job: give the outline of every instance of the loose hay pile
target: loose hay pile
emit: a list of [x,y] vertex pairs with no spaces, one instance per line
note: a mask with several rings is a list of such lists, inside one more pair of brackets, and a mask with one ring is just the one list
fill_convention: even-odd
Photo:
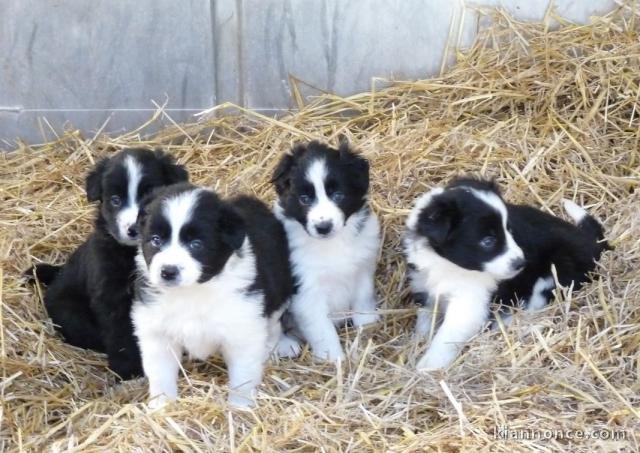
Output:
[[[86,139],[71,131],[55,142],[20,149],[1,158],[2,288],[0,346],[2,357],[2,420],[0,449],[55,450],[234,450],[416,451],[427,448],[504,450],[523,449],[638,449],[637,431],[640,419],[640,270],[640,189],[640,110],[640,25],[617,12],[589,26],[566,26],[554,31],[501,16],[449,73],[440,78],[403,83],[347,98],[324,96],[278,122],[249,112],[166,129],[151,140],[141,140],[136,132],[119,137]],[[274,196],[267,179],[279,155],[297,141],[315,137],[334,143],[344,133],[372,162],[372,202],[383,223],[384,245],[376,279],[384,322],[358,335],[348,328],[341,331],[351,357],[340,370],[314,362],[307,351],[302,359],[268,365],[257,411],[229,413],[226,406],[226,374],[221,360],[186,364],[180,392],[184,398],[162,415],[145,414],[146,383],[142,380],[116,386],[102,356],[66,346],[54,333],[38,297],[18,279],[33,258],[59,262],[90,232],[93,208],[84,199],[83,176],[97,157],[128,146],[162,146],[186,163],[196,183],[212,186],[221,193],[249,192],[271,201]],[[576,294],[568,290],[551,307],[534,316],[520,316],[510,330],[479,334],[448,372],[418,376],[412,368],[425,346],[412,341],[414,310],[408,303],[399,240],[405,216],[415,195],[463,171],[498,177],[509,201],[533,203],[558,214],[561,197],[574,198],[603,220],[615,251],[606,254],[598,268],[600,279]],[[556,430],[621,431],[626,439],[561,439]],[[503,427],[534,430],[531,436],[546,436],[553,429],[554,439],[505,440]]]

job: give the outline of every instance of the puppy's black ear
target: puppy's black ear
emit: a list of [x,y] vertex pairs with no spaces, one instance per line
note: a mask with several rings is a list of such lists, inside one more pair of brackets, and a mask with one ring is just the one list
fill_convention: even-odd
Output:
[[341,138],[341,142],[339,148],[339,153],[341,161],[345,162],[348,166],[352,175],[352,177],[350,181],[353,186],[359,190],[365,193],[368,191],[369,183],[369,164],[368,160],[353,151],[349,143],[345,138]]
[[291,152],[282,156],[275,169],[271,178],[270,182],[274,184],[277,194],[282,195],[290,186],[290,178],[291,170],[293,169],[295,161],[306,151],[306,147],[303,145],[296,145]]
[[501,189],[498,182],[497,182],[496,178],[491,178],[486,180],[488,185],[492,191],[498,195],[498,196],[502,197]]
[[495,178],[491,178],[470,176],[463,176],[465,175],[454,178],[446,187],[448,188],[463,187],[474,188],[480,190],[494,192],[496,195],[501,196],[500,186]]
[[291,154],[285,154],[281,159],[277,165],[274,171],[270,182],[274,184],[277,194],[280,195],[287,190],[290,184],[290,172],[293,167],[294,159]]
[[442,246],[445,242],[459,220],[459,210],[454,200],[450,200],[436,199],[423,209],[418,219],[417,233],[428,238],[430,244],[435,248]]
[[154,153],[156,157],[161,163],[165,184],[169,185],[180,182],[188,182],[189,178],[188,172],[183,165],[177,164],[172,156],[166,153],[161,149],[156,149]]
[[86,178],[85,185],[86,193],[88,201],[92,202],[100,200],[102,196],[102,178],[106,169],[109,159],[110,158],[102,158],[89,173]]
[[246,230],[245,223],[241,216],[233,209],[225,205],[223,205],[220,209],[218,224],[222,242],[230,247],[234,250],[239,250],[244,241],[246,234]]
[[338,149],[340,156],[341,159],[346,160],[352,158],[355,154],[352,149],[351,150],[350,144],[347,138],[343,136],[340,136],[339,141],[340,139],[340,144]]
[[166,186],[161,186],[155,188],[146,194],[139,200],[138,205],[139,206],[137,219],[136,222],[137,228],[140,234],[142,233],[144,225],[149,214],[149,207],[152,201],[156,199],[164,190]]

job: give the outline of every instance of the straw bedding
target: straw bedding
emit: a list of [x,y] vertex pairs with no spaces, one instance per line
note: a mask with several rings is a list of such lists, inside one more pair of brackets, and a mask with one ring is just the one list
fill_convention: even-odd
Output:
[[[0,158],[2,284],[0,322],[2,420],[0,450],[116,450],[303,451],[526,450],[638,450],[640,342],[640,278],[639,148],[640,44],[637,17],[616,12],[585,27],[565,24],[553,31],[540,24],[521,24],[504,15],[494,15],[495,22],[442,78],[396,83],[348,98],[324,94],[290,116],[276,120],[238,109],[191,124],[168,127],[150,139],[141,139],[137,130],[119,137],[85,137],[71,130],[52,143],[20,147]],[[226,373],[220,359],[183,364],[186,375],[180,379],[181,400],[161,414],[145,413],[146,382],[142,380],[116,385],[103,356],[66,346],[54,333],[38,295],[24,286],[18,275],[35,259],[60,263],[91,229],[93,208],[84,199],[83,176],[97,158],[128,146],[163,146],[189,167],[193,180],[225,194],[246,192],[272,202],[274,195],[267,179],[280,154],[297,141],[316,138],[335,144],[342,133],[372,162],[372,203],[383,224],[384,243],[376,280],[384,321],[360,334],[346,328],[340,331],[350,357],[341,369],[314,362],[307,350],[301,358],[270,363],[265,372],[258,408],[253,412],[229,412],[226,403]],[[561,197],[577,200],[603,221],[615,251],[606,254],[597,267],[598,280],[577,293],[565,288],[550,307],[535,315],[520,314],[511,328],[479,334],[452,367],[446,371],[419,376],[412,368],[425,346],[411,338],[415,309],[408,301],[399,239],[405,217],[416,195],[462,172],[497,177],[509,201],[530,203],[559,215]],[[619,430],[626,439],[566,439],[558,430]],[[553,429],[553,439],[500,440],[505,424],[510,430],[531,429],[540,436]]]

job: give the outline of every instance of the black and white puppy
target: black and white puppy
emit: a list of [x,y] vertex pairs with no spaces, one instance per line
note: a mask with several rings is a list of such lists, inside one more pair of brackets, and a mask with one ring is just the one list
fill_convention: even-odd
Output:
[[[377,321],[374,276],[380,244],[379,224],[376,216],[368,207],[369,167],[367,160],[352,152],[346,142],[337,150],[315,141],[297,146],[282,158],[276,168],[272,179],[278,195],[274,210],[277,217],[283,222],[288,238],[294,276],[297,288],[290,307],[298,334],[310,344],[314,356],[332,361],[342,359],[344,355],[335,326],[350,318],[356,327]],[[278,354],[285,356],[296,355],[301,350],[296,340],[285,334],[278,346]]]
[[158,190],[142,211],[139,221],[141,244],[136,260],[141,278],[138,297],[134,303],[132,316],[141,351],[144,371],[149,381],[150,407],[156,408],[177,397],[177,378],[183,351],[193,358],[204,359],[218,351],[222,354],[228,367],[230,392],[229,401],[232,405],[243,407],[252,405],[256,387],[261,381],[264,363],[275,346],[281,333],[280,318],[293,291],[287,243],[283,227],[265,205],[254,198],[244,196],[223,201],[212,191],[186,184],[180,184]]
[[453,180],[446,188],[436,188],[418,198],[407,220],[404,244],[409,267],[410,286],[416,301],[425,306],[419,312],[416,330],[419,335],[427,336],[435,322],[434,309],[443,314],[443,320],[426,353],[417,364],[417,369],[432,369],[445,367],[452,363],[465,342],[481,330],[489,318],[491,301],[511,306],[523,300],[527,310],[535,310],[547,305],[555,285],[551,267],[555,266],[559,282],[563,286],[573,285],[577,289],[586,281],[602,251],[609,248],[603,240],[603,227],[582,208],[570,201],[564,200],[565,209],[576,225],[567,222],[530,206],[509,204],[503,201],[496,184],[491,181],[467,178]]
[[133,297],[133,283],[135,279],[135,258],[138,233],[136,225],[140,200],[156,187],[188,180],[188,174],[182,166],[176,165],[171,157],[159,150],[127,149],[111,157],[100,160],[86,178],[86,191],[89,202],[99,201],[94,231],[84,243],[74,252],[63,266],[35,265],[35,275],[47,287],[44,299],[46,309],[57,329],[64,337],[65,341],[75,346],[107,353],[110,368],[124,380],[142,375],[140,355],[134,336],[130,313]]

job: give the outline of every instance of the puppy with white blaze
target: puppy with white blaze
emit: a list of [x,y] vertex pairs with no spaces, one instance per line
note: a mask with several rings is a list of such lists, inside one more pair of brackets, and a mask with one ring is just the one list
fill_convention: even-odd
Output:
[[256,387],[261,381],[264,363],[275,346],[281,333],[280,318],[293,291],[286,238],[282,226],[265,205],[258,200],[244,196],[222,201],[213,191],[186,184],[180,184],[159,190],[142,209],[139,221],[141,244],[136,259],[141,278],[132,314],[142,356],[143,368],[149,382],[150,406],[156,408],[177,397],[177,381],[182,353],[202,360],[217,352],[221,353],[227,365],[230,391],[229,401],[233,406],[246,407],[252,405]]
[[[368,206],[369,168],[367,160],[351,151],[346,142],[337,150],[315,141],[304,145],[299,145],[283,157],[276,168],[272,179],[278,196],[274,209],[276,215],[283,223],[288,238],[296,290],[289,309],[294,322],[294,333],[308,342],[315,357],[335,361],[344,357],[336,327],[350,318],[357,328],[377,321],[374,275],[380,244],[378,219]],[[301,352],[297,339],[284,334],[276,351],[282,356],[293,356]]]
[[491,301],[512,306],[522,301],[528,311],[545,307],[555,286],[551,265],[556,268],[559,283],[563,286],[573,285],[576,290],[586,281],[602,251],[610,248],[603,238],[603,227],[582,208],[567,200],[563,201],[566,211],[576,224],[572,224],[532,207],[504,202],[495,183],[487,180],[458,178],[444,188],[435,188],[419,197],[407,220],[404,246],[409,268],[409,281],[415,301],[424,307],[419,310],[416,330],[419,336],[428,336],[433,325],[441,322],[426,353],[417,364],[417,369],[438,369],[450,365],[466,342],[481,330],[489,318]]
[[130,316],[135,276],[135,258],[138,235],[136,224],[140,202],[154,188],[188,180],[187,171],[180,165],[175,164],[172,157],[159,150],[127,149],[110,157],[100,160],[86,177],[86,191],[88,202],[99,201],[94,230],[88,238],[69,258],[63,267],[46,264],[39,264],[26,274],[31,277],[34,271],[39,281],[47,287],[44,299],[44,305],[56,328],[63,336],[66,342],[78,347],[104,352],[108,355],[109,367],[123,379],[129,379],[143,375],[140,354],[133,333],[133,327]]

